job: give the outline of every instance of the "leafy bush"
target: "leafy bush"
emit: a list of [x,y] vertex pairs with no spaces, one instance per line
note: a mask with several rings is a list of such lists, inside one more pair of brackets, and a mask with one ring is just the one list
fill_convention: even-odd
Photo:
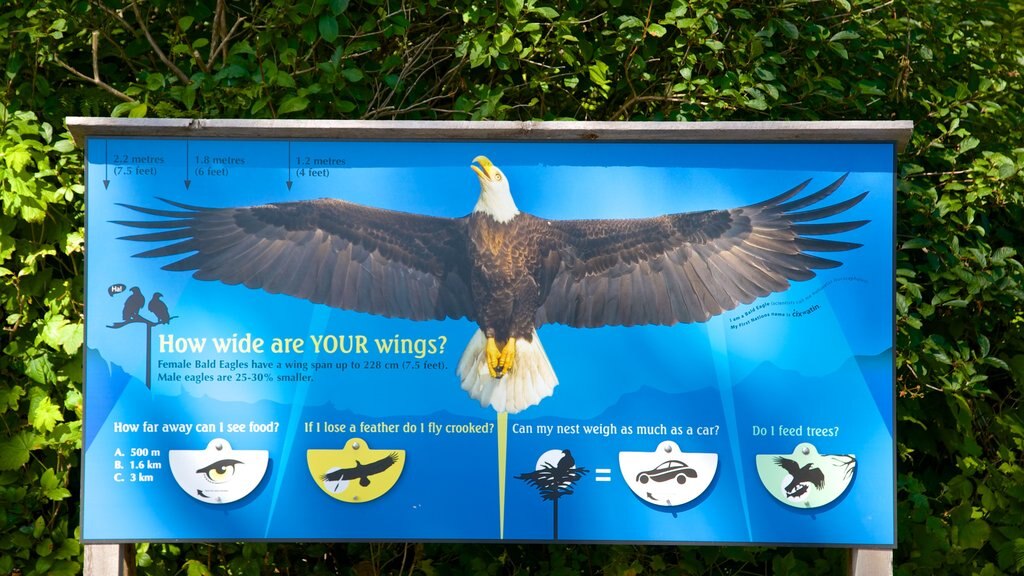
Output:
[[[912,142],[900,158],[897,253],[898,574],[1008,574],[1024,572],[1024,409],[1024,325],[1020,239],[1024,237],[1022,110],[1024,106],[1024,2],[940,0],[779,2],[570,0],[432,1],[268,0],[238,1],[11,0],[0,13],[0,53],[7,57],[0,99],[0,301],[3,311],[0,393],[0,573],[74,573],[81,568],[81,548],[75,540],[81,419],[82,158],[59,128],[65,115],[266,118],[683,120],[912,119],[917,124]],[[833,574],[842,569],[846,554],[841,550],[725,548],[311,544],[181,545],[138,545],[138,571],[147,574],[499,573],[640,573]]]

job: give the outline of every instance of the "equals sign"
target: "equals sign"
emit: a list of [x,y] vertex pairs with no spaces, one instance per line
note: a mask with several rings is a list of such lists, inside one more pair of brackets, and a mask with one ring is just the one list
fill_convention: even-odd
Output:
[[611,482],[611,468],[595,468],[595,481],[600,482]]

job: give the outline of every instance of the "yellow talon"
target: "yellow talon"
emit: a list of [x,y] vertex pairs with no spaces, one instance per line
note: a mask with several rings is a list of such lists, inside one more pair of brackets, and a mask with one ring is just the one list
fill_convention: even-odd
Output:
[[504,347],[499,351],[494,337],[488,337],[486,341],[486,358],[488,369],[492,378],[501,378],[510,371],[514,362],[515,354],[515,339],[511,338],[507,341]]
[[485,350],[486,352],[486,360],[489,371],[492,378],[498,378],[499,374],[496,370],[498,366],[500,353],[498,349],[494,337],[487,337]]

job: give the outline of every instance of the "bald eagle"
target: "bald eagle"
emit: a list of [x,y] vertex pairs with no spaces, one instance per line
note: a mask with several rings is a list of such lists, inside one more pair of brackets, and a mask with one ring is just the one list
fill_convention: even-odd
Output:
[[656,325],[699,322],[815,276],[814,270],[837,267],[841,263],[808,253],[850,251],[860,244],[816,238],[857,229],[868,221],[816,222],[858,205],[867,192],[838,203],[802,211],[821,202],[843,184],[844,176],[814,194],[796,198],[810,180],[765,201],[739,208],[671,214],[651,218],[598,220],[549,220],[518,211],[506,175],[487,158],[478,155],[471,166],[480,182],[480,196],[471,214],[460,218],[445,218],[374,208],[331,198],[231,208],[198,207],[165,200],[174,210],[121,205],[159,219],[115,223],[151,231],[122,238],[126,240],[169,243],[136,255],[143,258],[177,257],[163,269],[192,272],[193,278],[285,294],[337,308],[412,320],[468,319],[479,325],[456,368],[463,388],[472,398],[501,412],[517,413],[552,395],[558,380],[536,332],[538,327],[551,322],[577,327]]

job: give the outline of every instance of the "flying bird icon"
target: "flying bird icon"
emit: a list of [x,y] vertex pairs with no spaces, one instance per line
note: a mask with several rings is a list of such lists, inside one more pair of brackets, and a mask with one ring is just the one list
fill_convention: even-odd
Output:
[[798,462],[788,458],[782,457],[776,457],[774,461],[788,473],[792,479],[787,486],[783,487],[788,498],[797,498],[804,495],[809,489],[807,486],[809,484],[820,490],[824,487],[825,481],[824,473],[812,463],[808,463],[801,467]]
[[507,175],[484,156],[476,156],[471,167],[480,182],[480,195],[471,213],[459,218],[444,218],[376,208],[333,199],[273,203],[259,206],[211,208],[164,200],[173,210],[122,205],[157,219],[117,221],[120,225],[149,230],[122,239],[163,244],[136,255],[143,258],[174,257],[163,269],[192,272],[193,278],[289,295],[337,308],[417,321],[466,318],[478,326],[456,368],[463,389],[482,404],[500,412],[517,413],[552,395],[559,381],[536,330],[550,322],[581,328],[705,322],[714,316],[816,276],[815,270],[839,267],[841,262],[813,254],[850,251],[861,244],[821,238],[858,229],[868,221],[823,221],[857,206],[868,192],[828,205],[819,205],[844,183],[846,175],[814,193],[800,196],[809,180],[764,201],[737,208],[668,214],[649,218],[596,220],[550,220],[519,211],[513,199]]
[[371,485],[370,476],[382,473],[398,461],[398,453],[392,453],[382,458],[364,465],[357,460],[355,467],[337,469],[329,472],[322,476],[321,480],[327,482],[334,482],[346,480],[359,480],[359,485],[365,487]]

